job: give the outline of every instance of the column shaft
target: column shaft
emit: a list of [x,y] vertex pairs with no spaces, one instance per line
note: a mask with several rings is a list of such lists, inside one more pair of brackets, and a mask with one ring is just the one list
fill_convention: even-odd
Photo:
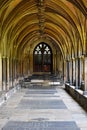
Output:
[[71,86],[72,84],[72,60],[70,60],[69,65],[69,69],[70,81]]
[[75,88],[78,89],[78,58],[76,58],[75,61],[75,79],[76,83],[75,84]]
[[78,85],[80,89],[81,87],[82,75],[82,59],[80,57],[78,60]]
[[73,59],[72,63],[73,61],[72,66],[72,70],[73,68],[72,73],[72,82],[75,87],[76,78],[75,80],[75,59]]
[[67,82],[71,83],[70,82],[70,81],[69,68],[69,61],[66,61],[67,66],[66,67],[66,74]]
[[2,58],[0,56],[0,91],[2,91]]
[[7,58],[2,58],[2,90],[5,91],[7,90]]
[[87,57],[85,57],[84,60],[84,80],[85,84],[84,89],[84,93],[87,94]]

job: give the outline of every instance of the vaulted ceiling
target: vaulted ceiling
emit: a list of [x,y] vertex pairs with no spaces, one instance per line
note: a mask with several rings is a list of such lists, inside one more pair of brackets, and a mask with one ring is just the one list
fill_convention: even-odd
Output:
[[2,56],[13,56],[11,57],[23,56],[27,54],[31,48],[31,44],[32,45],[36,42],[45,41],[52,42],[53,45],[59,47],[65,59],[68,54],[69,57],[81,55],[87,53],[87,0],[0,0],[0,52]]

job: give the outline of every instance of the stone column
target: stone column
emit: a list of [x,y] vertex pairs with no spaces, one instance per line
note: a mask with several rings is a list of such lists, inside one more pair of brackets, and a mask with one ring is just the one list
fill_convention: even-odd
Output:
[[76,58],[75,61],[75,88],[78,89],[79,88],[78,85],[78,58]]
[[12,78],[13,74],[13,72],[12,68],[13,70],[12,65],[12,58],[10,58],[9,61],[9,81],[10,79],[9,84],[10,84],[9,87],[13,87],[13,76]]
[[21,77],[23,77],[23,61],[21,61]]
[[63,64],[63,78],[65,84],[66,81],[66,61],[64,59]]
[[82,59],[80,57],[78,60],[78,85],[80,89],[81,87],[82,75]]
[[18,72],[18,77],[20,80],[21,74],[21,60],[18,60],[17,70]]
[[74,80],[76,80],[75,77],[75,59],[73,57],[72,62],[72,83],[74,86],[76,81]]
[[10,77],[9,68],[10,70],[9,63],[9,58],[7,58],[7,90],[9,90],[10,84]]
[[69,70],[69,61],[67,59],[66,64],[66,78],[68,79],[66,79],[68,83],[70,83],[70,79]]
[[14,74],[15,78],[14,76],[15,80],[15,84],[16,86],[17,78],[17,59],[15,59],[15,63],[14,68],[15,69]]
[[14,88],[15,86],[15,78],[16,74],[15,76],[16,71],[15,73],[16,69],[16,65],[15,58],[13,58],[12,61],[12,67],[13,73],[12,71],[13,83]]
[[20,64],[20,60],[18,60],[17,69],[18,79],[20,76],[20,72],[21,68]]
[[2,57],[0,57],[0,91],[2,91]]
[[58,54],[56,49],[56,55],[55,53],[56,59],[56,64],[55,62],[56,66],[56,76],[58,76]]
[[84,59],[84,86],[85,84],[84,89],[84,94],[87,94],[87,56],[85,56]]
[[70,81],[71,86],[72,84],[72,65],[73,67],[72,62],[72,58],[69,63],[69,69]]
[[30,68],[29,63],[29,56],[28,58],[28,77],[30,74],[30,69],[29,66]]
[[29,75],[29,60],[27,56],[27,75]]
[[7,91],[7,59],[8,58],[4,57],[2,59],[2,89],[3,91]]
[[16,82],[18,85],[19,73],[19,61],[20,60],[16,59]]

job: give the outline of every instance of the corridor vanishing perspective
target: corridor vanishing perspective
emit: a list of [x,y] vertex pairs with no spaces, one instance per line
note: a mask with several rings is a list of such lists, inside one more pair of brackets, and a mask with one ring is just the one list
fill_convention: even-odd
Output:
[[3,130],[25,130],[50,130],[87,130],[87,73],[87,0],[0,0],[0,128]]
[[79,104],[78,104],[65,92],[64,87],[55,77],[53,82],[53,80],[46,80],[49,79],[45,76],[44,75],[45,79],[42,79],[42,76],[39,76],[39,78],[35,78],[38,77],[34,75],[31,83],[27,82],[26,85],[27,85],[25,89],[24,87],[20,89],[9,99],[7,100],[9,101],[0,107],[0,130],[86,130],[87,128],[87,113],[81,108]]

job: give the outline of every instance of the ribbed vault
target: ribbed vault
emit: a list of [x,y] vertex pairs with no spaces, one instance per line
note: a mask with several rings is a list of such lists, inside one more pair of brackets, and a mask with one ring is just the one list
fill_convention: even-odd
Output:
[[45,39],[50,39],[48,40],[53,42],[51,43],[58,45],[65,59],[68,57],[76,56],[80,54],[86,54],[87,52],[87,4],[87,0],[0,0],[0,46],[1,54],[2,56],[20,58],[21,54],[23,58],[29,51],[30,49],[30,45],[40,41],[41,40],[44,42]]

